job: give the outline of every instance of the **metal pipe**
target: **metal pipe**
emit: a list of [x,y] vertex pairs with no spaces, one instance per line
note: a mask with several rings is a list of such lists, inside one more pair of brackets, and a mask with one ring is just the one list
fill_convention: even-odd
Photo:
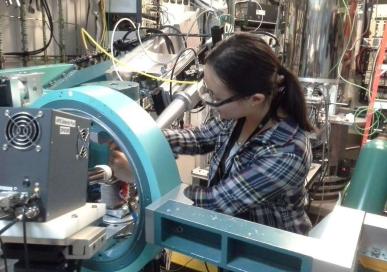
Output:
[[307,6],[302,44],[301,54],[299,75],[303,77],[324,78],[337,78],[337,70],[330,71],[331,69],[337,62],[340,56],[339,51],[342,46],[338,42],[338,38],[343,28],[339,26],[339,16],[337,16],[338,5],[336,0],[309,0]]
[[176,120],[180,117],[187,111],[192,109],[192,107],[196,105],[200,100],[198,92],[198,88],[202,87],[203,82],[201,80],[198,84],[194,84],[189,86],[183,91],[176,93],[174,99],[171,103],[161,114],[157,119],[156,123],[159,128],[165,128],[169,126]]
[[59,40],[60,48],[61,62],[65,62],[65,52],[64,33],[64,24],[63,9],[62,0],[58,0],[59,16]]
[[335,28],[335,12],[337,9],[336,1],[330,0],[331,1],[319,0],[317,1],[309,1],[306,12],[306,23],[304,26],[304,30],[302,44],[299,75],[303,77],[322,78],[336,78],[336,71],[332,71],[330,76],[329,70],[334,66],[338,58],[336,43],[333,41],[337,34],[332,31],[338,31]]
[[301,47],[303,31],[303,27],[305,18],[305,13],[307,4],[307,0],[291,0],[282,2],[283,6],[282,5],[284,15],[282,19],[281,23],[285,28],[283,40],[283,59],[284,65],[294,72],[294,73],[298,75],[300,63]]
[[[0,14],[0,17],[3,17],[16,20],[20,20],[21,18],[20,16],[16,16],[10,15]],[[29,20],[32,21],[42,21],[42,19],[29,17],[28,17],[23,18],[27,21]],[[64,22],[65,25],[75,25],[75,21],[74,23],[68,22]],[[58,21],[53,20],[54,25],[55,23],[59,23],[59,19]],[[78,27],[80,27],[82,26],[78,24]]]
[[[358,55],[363,39],[364,34],[363,30],[365,22],[364,19],[364,14],[369,12],[367,9],[366,5],[363,0],[362,3],[357,3],[357,11],[354,16],[353,20],[353,24],[355,24],[356,29],[353,31],[355,32],[350,43],[351,47],[348,47],[348,52],[351,52],[350,57],[350,66],[346,65],[342,66],[341,74],[349,81],[361,85],[362,76],[358,75],[356,71],[356,58]],[[359,93],[358,88],[351,84],[345,84],[343,87],[343,96],[345,100],[354,102],[359,101]],[[348,60],[345,62],[348,63]]]
[[[43,45],[45,48],[47,43],[46,30],[46,15],[43,7],[42,9],[42,23],[43,39]],[[44,51],[44,62],[46,65],[47,61],[47,47]],[[53,31],[52,29],[51,31]]]
[[[28,50],[28,44],[27,29],[25,17],[26,17],[26,6],[25,1],[21,1],[20,10],[20,14],[21,32],[21,36],[22,50],[23,52],[27,52]],[[27,66],[27,56],[23,56],[22,63],[23,61],[23,66]]]
[[286,8],[285,22],[287,22],[285,34],[285,65],[300,76],[308,78],[336,78],[337,74],[337,70],[331,71],[332,67],[337,63],[342,49],[342,42],[340,42],[343,29],[341,19],[338,13],[339,8],[336,0],[291,0],[285,2]]
[[1,17],[0,20],[0,69],[3,69],[4,67],[3,49],[3,42],[2,44],[3,35],[2,30],[4,29],[3,26],[3,21]]
[[76,55],[79,55],[79,40],[78,21],[78,17],[77,6],[79,2],[80,1],[74,1],[74,6],[75,24],[75,41]]

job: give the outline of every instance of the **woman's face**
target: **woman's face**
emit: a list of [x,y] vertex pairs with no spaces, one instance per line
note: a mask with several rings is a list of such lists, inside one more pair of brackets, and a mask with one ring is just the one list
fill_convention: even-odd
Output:
[[[239,98],[226,86],[218,76],[214,70],[210,65],[205,65],[204,70],[204,84],[207,89],[206,91],[210,93],[214,100],[220,104],[224,101],[231,100],[231,101],[219,106],[212,106],[219,114],[222,119],[231,119],[235,120],[240,118],[245,117],[253,113],[257,114],[257,108],[253,109],[251,102],[251,97],[247,97]],[[236,97],[236,99],[232,98]]]

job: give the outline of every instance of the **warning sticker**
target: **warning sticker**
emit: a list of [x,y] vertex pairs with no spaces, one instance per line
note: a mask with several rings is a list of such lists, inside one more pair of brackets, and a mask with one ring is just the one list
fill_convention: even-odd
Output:
[[65,118],[57,116],[55,118],[55,124],[58,125],[62,126],[75,127],[76,125],[76,121],[72,119]]

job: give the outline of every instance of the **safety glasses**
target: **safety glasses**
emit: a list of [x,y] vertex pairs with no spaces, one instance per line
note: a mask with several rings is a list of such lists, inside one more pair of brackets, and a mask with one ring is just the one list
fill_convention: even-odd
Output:
[[205,83],[203,81],[203,84],[201,88],[199,90],[199,95],[202,100],[208,105],[212,107],[219,107],[224,105],[241,99],[242,98],[246,97],[246,95],[235,95],[228,98],[220,101],[215,98],[214,95],[213,91],[207,87]]

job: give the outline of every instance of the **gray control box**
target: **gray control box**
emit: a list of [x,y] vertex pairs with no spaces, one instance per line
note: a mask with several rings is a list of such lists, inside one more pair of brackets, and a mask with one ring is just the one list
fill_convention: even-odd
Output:
[[0,108],[0,191],[8,191],[31,194],[38,191],[40,213],[36,221],[47,221],[82,206],[86,203],[90,121],[85,118],[59,111],[47,109],[7,108]]

